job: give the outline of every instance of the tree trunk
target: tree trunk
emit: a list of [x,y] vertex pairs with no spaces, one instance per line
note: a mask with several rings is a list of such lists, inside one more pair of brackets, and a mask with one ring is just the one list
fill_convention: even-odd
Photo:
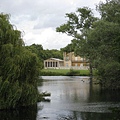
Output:
[[92,65],[90,61],[89,67],[90,69],[90,81],[92,84],[93,72]]

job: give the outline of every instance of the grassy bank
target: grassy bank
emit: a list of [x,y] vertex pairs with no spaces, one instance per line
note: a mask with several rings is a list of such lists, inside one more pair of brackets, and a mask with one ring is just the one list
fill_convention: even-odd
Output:
[[89,70],[80,70],[66,69],[45,69],[41,70],[41,74],[40,72],[41,76],[89,76],[90,73]]

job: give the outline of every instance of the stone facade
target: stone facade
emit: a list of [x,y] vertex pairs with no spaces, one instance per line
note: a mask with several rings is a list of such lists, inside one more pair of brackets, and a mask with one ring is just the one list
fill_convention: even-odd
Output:
[[44,60],[44,67],[45,69],[50,68],[61,68],[59,67],[64,66],[64,61],[60,59],[54,58],[49,58],[51,59]]
[[75,52],[66,53],[65,51],[63,54],[63,60],[55,58],[51,58],[44,61],[44,67],[45,69],[50,68],[54,68],[58,69],[56,68],[61,69],[88,69],[89,68],[89,64],[87,60],[86,59],[79,56],[75,56],[74,53]]
[[75,67],[79,66],[77,67],[82,66],[88,66],[89,64],[87,60],[86,59],[79,56],[75,56],[74,53],[75,52],[66,53],[65,51],[63,54],[64,64],[64,66],[68,67],[66,66],[70,67],[71,66],[77,66]]

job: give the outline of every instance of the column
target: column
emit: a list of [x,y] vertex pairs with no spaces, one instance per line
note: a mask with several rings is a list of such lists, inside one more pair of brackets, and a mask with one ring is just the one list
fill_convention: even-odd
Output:
[[54,67],[54,63],[53,65],[54,61],[52,61],[52,67]]
[[54,67],[56,68],[56,60],[54,63]]
[[48,66],[46,67],[49,67],[49,60],[48,62]]
[[46,67],[48,68],[48,60],[46,63]]
[[53,67],[55,67],[55,62],[53,60]]

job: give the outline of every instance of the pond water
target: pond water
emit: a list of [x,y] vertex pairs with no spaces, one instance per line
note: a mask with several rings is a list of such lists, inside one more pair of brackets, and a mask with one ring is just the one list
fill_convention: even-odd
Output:
[[89,77],[82,77],[76,76],[78,77],[56,76],[45,76],[44,75],[43,80],[44,78],[43,85],[38,87],[38,88],[40,92],[45,91],[47,91],[51,93],[51,98],[50,96],[51,101],[50,102],[46,102],[38,103],[38,107],[43,105],[43,109],[38,111],[37,118],[38,120],[40,119],[57,120],[108,120],[119,119],[119,114],[112,113],[110,109],[116,107],[120,107],[120,96],[119,92],[114,91],[114,92],[101,91],[99,85],[92,85],[91,86]]
[[116,107],[120,107],[120,93],[116,91],[112,92],[105,91],[101,91],[99,85],[96,84],[92,85],[90,83],[89,77],[82,77],[76,76],[78,77],[58,76],[45,76],[41,78],[43,78],[43,82],[38,87],[39,92],[44,92],[46,91],[51,93],[51,97],[46,97],[46,99],[50,99],[50,102],[40,102],[35,106],[28,109],[24,109],[12,111],[0,111],[0,120],[120,120],[120,116],[119,113],[115,113],[111,112],[111,109]]

